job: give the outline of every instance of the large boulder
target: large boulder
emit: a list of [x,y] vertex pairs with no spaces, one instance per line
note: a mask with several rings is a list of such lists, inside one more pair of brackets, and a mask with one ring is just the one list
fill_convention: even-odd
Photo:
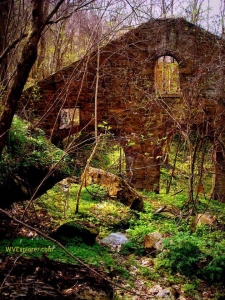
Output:
[[84,180],[84,185],[87,186],[93,184],[97,184],[106,188],[109,196],[119,201],[125,205],[130,207],[130,208],[135,210],[142,211],[143,209],[143,200],[141,196],[131,187],[129,185],[124,179],[116,175],[103,170],[91,167],[88,167],[84,175],[83,172],[81,179]]

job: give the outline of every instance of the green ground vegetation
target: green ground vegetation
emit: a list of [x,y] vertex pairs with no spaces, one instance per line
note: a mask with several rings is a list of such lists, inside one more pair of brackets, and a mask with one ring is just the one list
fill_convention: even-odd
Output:
[[[74,215],[76,196],[78,184],[71,184],[68,198],[58,184],[36,201],[36,210],[47,209],[49,222],[54,223],[54,228],[69,221],[88,222],[97,227],[100,232],[96,243],[92,246],[88,246],[77,239],[68,239],[66,246],[71,253],[86,263],[103,268],[105,272],[116,272],[132,285],[137,278],[141,278],[150,286],[156,281],[161,283],[161,278],[166,278],[171,284],[184,284],[185,294],[198,290],[198,283],[203,280],[219,289],[223,286],[225,273],[225,234],[218,224],[213,226],[203,225],[197,226],[195,231],[192,230],[191,219],[179,218],[171,213],[154,213],[160,205],[172,205],[178,208],[182,207],[186,200],[185,195],[156,195],[145,193],[145,211],[138,213],[133,211],[119,203],[106,198],[105,191],[96,185],[91,186],[87,189],[83,188],[81,198],[79,214]],[[37,237],[30,238],[18,237],[13,242],[12,247],[47,248],[53,247],[54,251],[45,253],[49,258],[64,262],[72,262],[71,258],[55,245],[44,239]],[[124,226],[130,241],[121,248],[119,253],[98,243],[111,232],[124,231]],[[206,207],[212,213],[216,212],[218,217],[224,220],[225,216],[225,205],[212,200],[199,199],[199,212],[204,212]],[[143,241],[146,234],[158,231],[163,235],[163,247],[160,252],[153,249],[145,249]],[[1,241],[1,251],[5,253],[10,241]],[[42,252],[32,253],[23,253],[29,256],[41,256]],[[141,263],[143,257],[151,266],[146,266]],[[67,208],[65,215],[64,200],[67,197]],[[132,268],[135,268],[135,278],[133,274]],[[13,251],[7,253],[13,254]]]
[[[215,299],[225,299],[221,291],[224,287],[225,269],[225,233],[224,229],[225,215],[225,204],[214,200],[210,198],[211,163],[209,159],[210,153],[209,147],[205,145],[204,180],[205,191],[199,194],[194,193],[195,203],[190,203],[188,195],[188,183],[189,173],[188,152],[184,144],[182,150],[178,155],[170,193],[167,192],[168,179],[171,175],[171,167],[163,166],[161,180],[161,193],[157,195],[151,192],[143,191],[144,203],[144,211],[136,212],[116,201],[109,198],[105,189],[97,185],[93,185],[82,189],[80,202],[79,213],[75,214],[76,201],[79,184],[73,183],[63,184],[59,183],[36,200],[35,207],[37,212],[45,210],[47,214],[43,224],[50,224],[52,229],[70,221],[87,222],[98,228],[99,234],[96,243],[92,246],[88,246],[77,239],[68,239],[66,246],[71,253],[86,263],[103,268],[105,272],[120,275],[132,288],[137,280],[142,280],[146,286],[150,287],[157,283],[167,285],[180,284],[184,296],[192,295],[193,299],[201,299],[199,288],[203,280],[209,286],[213,286],[215,293]],[[31,238],[22,236],[12,240],[12,246],[8,240],[1,241],[0,251],[8,255],[15,254],[11,251],[6,251],[6,247],[52,248],[55,250],[45,253],[49,258],[64,262],[73,262],[65,252],[48,240],[35,236]],[[48,152],[47,158],[41,158],[41,163],[45,164],[56,159],[58,152],[61,156],[63,151],[45,144],[43,134],[38,132],[39,142],[33,140],[33,135],[29,139],[31,147],[28,151],[22,147],[19,151],[24,151],[23,157],[18,156],[19,164],[24,163],[24,157],[29,157],[28,162],[36,164],[37,152],[41,149]],[[125,231],[130,241],[119,249],[112,249],[101,244],[101,239],[111,233],[110,232]],[[144,236],[154,232],[160,232],[163,237],[161,250],[144,248]],[[215,221],[211,224],[193,226],[192,204],[195,206],[194,214],[203,214],[207,212]],[[113,147],[108,155],[104,148],[99,150],[104,152],[104,160],[106,165],[117,165],[113,159],[121,158],[120,148]],[[171,148],[171,156],[168,164],[172,166],[175,155],[177,143],[175,140]],[[196,162],[195,175],[197,185],[199,176],[198,165],[202,166],[199,151],[199,158]],[[18,131],[11,133],[11,139],[20,140],[25,137]],[[22,255],[35,256],[42,256],[41,252],[28,252]],[[8,147],[9,154],[6,158],[13,154],[13,149],[18,142]],[[101,167],[100,160],[101,155],[97,154],[96,160]],[[156,213],[161,207],[166,207],[161,212]]]
[[31,129],[31,124],[15,116],[13,120],[12,126],[9,132],[9,136],[8,141],[3,153],[2,158],[0,162],[0,166],[1,170],[0,179],[1,185],[10,178],[14,176],[15,174],[19,174],[20,170],[24,170],[33,167],[41,169],[49,169],[54,167],[54,169],[66,174],[71,174],[71,167],[69,158],[64,151],[54,146],[46,137],[44,131],[38,128],[34,129]]

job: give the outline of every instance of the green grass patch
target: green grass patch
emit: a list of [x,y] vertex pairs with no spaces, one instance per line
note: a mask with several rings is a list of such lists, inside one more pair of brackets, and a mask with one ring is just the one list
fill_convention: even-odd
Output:
[[[66,252],[51,241],[41,238],[37,237],[33,238],[29,238],[21,237],[13,240],[11,245],[9,240],[2,240],[0,243],[0,252],[9,255],[22,255],[26,257],[41,257],[45,255],[49,258],[61,262],[77,264],[77,261],[70,257]],[[126,274],[126,269],[123,268],[123,266],[117,264],[116,260],[113,257],[108,249],[96,243],[91,247],[83,243],[79,242],[79,240],[75,238],[76,239],[70,239],[66,247],[68,251],[72,254],[77,258],[81,260],[85,263],[90,265],[104,268],[104,271],[108,272],[112,269],[119,272],[119,273]]]
[[118,230],[130,222],[133,217],[133,212],[129,208],[118,202],[106,198],[106,190],[95,184],[82,189],[79,207],[79,213],[75,215],[76,199],[79,185],[75,184],[71,184],[68,191],[64,191],[63,187],[59,183],[44,195],[37,199],[36,204],[37,208],[42,207],[46,208],[48,212],[51,216],[56,226],[71,220],[78,220],[92,223],[94,225],[98,226],[100,230],[100,237],[104,237],[114,229],[114,228]]

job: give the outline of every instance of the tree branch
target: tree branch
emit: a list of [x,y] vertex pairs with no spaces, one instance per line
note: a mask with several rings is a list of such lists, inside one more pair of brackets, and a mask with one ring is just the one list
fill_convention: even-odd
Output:
[[53,16],[58,10],[61,5],[62,5],[65,0],[60,0],[49,14],[44,21],[42,26],[40,30],[42,31],[43,29],[48,23]]
[[[50,24],[55,24],[61,21],[62,20],[66,19],[70,17],[71,17],[72,14],[77,11],[90,4],[94,2],[95,1],[97,0],[90,0],[89,2],[85,3],[82,5],[78,6],[72,11],[68,14],[64,16],[59,17],[59,18],[54,21],[50,21],[50,20],[52,16],[52,14],[50,17],[51,12],[49,15],[46,19],[45,22],[46,22],[45,25]],[[62,4],[61,2],[60,6]]]
[[18,38],[11,43],[4,51],[0,56],[0,65],[4,59],[11,50],[12,49],[23,39],[26,37],[27,37],[28,34],[24,34]]

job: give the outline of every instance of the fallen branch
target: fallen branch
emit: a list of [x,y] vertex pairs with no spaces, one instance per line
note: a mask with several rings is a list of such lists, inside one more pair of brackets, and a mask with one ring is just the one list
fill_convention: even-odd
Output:
[[0,291],[2,289],[4,285],[7,280],[7,279],[10,275],[17,261],[23,254],[23,253],[17,257],[14,262],[12,267],[7,275],[4,279],[0,287]]
[[171,195],[172,196],[174,196],[182,192],[184,190],[182,189],[178,191]]
[[159,208],[159,209],[154,212],[154,214],[158,214],[159,213],[164,212],[167,207],[166,205],[163,206]]

